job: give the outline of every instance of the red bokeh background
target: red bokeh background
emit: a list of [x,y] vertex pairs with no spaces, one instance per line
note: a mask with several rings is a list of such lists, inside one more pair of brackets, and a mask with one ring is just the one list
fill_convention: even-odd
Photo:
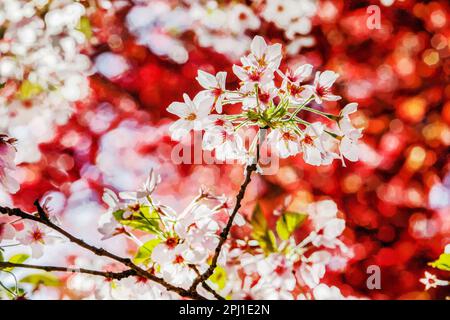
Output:
[[[332,103],[326,105],[327,110],[336,113],[345,102],[356,101],[360,105],[354,121],[365,128],[363,141],[367,145],[362,161],[343,166],[338,162],[326,167],[315,167],[305,164],[300,157],[284,160],[277,175],[259,177],[257,182],[258,192],[250,192],[244,212],[249,215],[257,197],[267,216],[290,195],[297,201],[326,197],[334,200],[346,218],[345,242],[356,252],[344,272],[328,272],[325,281],[340,287],[343,293],[379,299],[440,299],[448,295],[445,287],[426,291],[419,280],[428,268],[427,263],[436,259],[450,240],[450,207],[432,208],[428,195],[434,185],[442,182],[450,170],[450,5],[448,1],[396,1],[389,7],[381,6],[379,1],[336,1],[322,1],[312,32],[317,42],[315,46],[303,49],[296,55],[285,58],[282,68],[307,61],[320,69],[331,69],[341,74],[336,90],[343,98],[339,106]],[[82,168],[87,164],[96,162],[101,137],[127,119],[132,119],[138,123],[160,127],[174,120],[165,110],[172,101],[180,101],[183,93],[194,94],[200,89],[195,80],[198,68],[210,72],[227,71],[230,88],[238,82],[231,72],[233,61],[211,49],[198,47],[193,34],[184,35],[189,48],[189,61],[179,65],[152,54],[146,47],[140,46],[126,30],[123,21],[129,6],[113,15],[99,9],[90,17],[98,42],[87,51],[93,57],[108,50],[125,56],[133,67],[117,79],[109,80],[97,74],[90,78],[91,94],[88,100],[78,103],[76,112],[67,125],[60,127],[54,140],[41,146],[43,156],[39,163],[23,165],[28,177],[14,200],[16,205],[31,210],[33,200],[52,190],[58,190],[67,195],[71,192],[71,184],[81,177]],[[99,104],[105,102],[113,106],[116,116],[107,129],[99,133],[92,130],[88,120]],[[214,182],[216,189],[232,195],[239,185],[242,174],[232,166],[220,165],[218,169],[221,179]],[[152,143],[139,145],[141,157],[156,156],[163,161],[170,161],[171,138],[164,134]],[[373,264],[380,266],[382,273],[382,290],[368,290],[366,267]],[[369,30],[366,25],[367,7],[371,4],[380,5],[381,29]],[[257,32],[271,42],[286,43],[283,34],[272,25],[266,24]],[[101,194],[104,187],[109,187],[100,172],[84,176],[92,189]],[[164,172],[165,176],[189,177],[199,165],[174,166],[174,172]],[[183,180],[168,182],[167,192],[183,193]],[[123,39],[120,45],[111,46],[109,40],[114,35]],[[432,269],[441,279],[448,279],[448,274]]]

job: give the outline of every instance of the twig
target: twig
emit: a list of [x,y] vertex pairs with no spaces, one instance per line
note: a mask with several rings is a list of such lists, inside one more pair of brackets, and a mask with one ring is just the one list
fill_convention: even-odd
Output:
[[246,174],[245,179],[240,188],[239,192],[236,197],[236,202],[232,212],[226,226],[220,235],[220,239],[215,251],[212,261],[208,269],[204,273],[197,276],[194,280],[189,290],[191,292],[196,292],[197,285],[201,283],[204,284],[214,272],[217,266],[217,262],[223,246],[227,239],[233,223],[235,217],[237,213],[241,206],[241,203],[244,197],[247,187],[251,181],[251,176],[254,171],[257,171],[257,165],[259,161],[260,151],[260,144],[263,139],[266,128],[262,128],[259,132],[258,141],[256,147],[256,162],[246,166]]
[[[219,300],[227,300],[219,294],[213,289],[205,282],[202,282],[202,285],[204,288],[206,290],[212,294],[213,294],[216,299]],[[199,271],[196,267],[195,265],[189,265],[190,268],[196,272],[197,276],[201,276],[200,272]]]
[[40,204],[39,201],[40,200],[35,200],[34,205],[37,209],[37,213],[40,218],[44,221],[48,221],[50,220],[47,214]]
[[[125,265],[136,272],[136,274],[143,277],[158,283],[166,288],[167,290],[175,292],[181,296],[194,299],[205,300],[206,298],[195,292],[174,286],[169,283],[134,264],[129,258],[120,257],[102,248],[98,248],[88,244],[82,240],[76,237],[52,222],[49,219],[41,218],[42,212],[37,215],[32,215],[17,208],[0,207],[0,213],[12,216],[19,217],[23,219],[30,220],[43,224],[63,235],[69,239],[72,242],[90,251],[99,256],[104,256],[112,259]],[[39,204],[38,211],[42,209]]]
[[0,270],[6,268],[21,268],[43,270],[49,272],[53,271],[75,273],[80,273],[87,274],[104,277],[108,279],[114,279],[118,280],[132,276],[137,275],[136,270],[130,269],[120,272],[116,272],[100,271],[81,268],[72,268],[53,266],[41,266],[37,265],[23,264],[8,262],[0,262]]

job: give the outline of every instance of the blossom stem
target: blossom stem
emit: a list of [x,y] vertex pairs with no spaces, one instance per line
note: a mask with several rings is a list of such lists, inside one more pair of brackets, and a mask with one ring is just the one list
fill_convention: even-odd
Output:
[[0,269],[0,271],[2,271],[10,275],[14,280],[14,287],[15,295],[19,294],[18,293],[18,281],[16,276],[11,271],[3,270]]
[[17,295],[17,294],[13,292],[8,288],[1,282],[0,281],[0,286],[8,292],[14,297],[18,296]]
[[255,84],[255,95],[257,106],[258,113],[260,111],[260,107],[259,94],[259,89],[258,84]]
[[238,125],[236,127],[234,130],[236,132],[242,127],[248,123],[249,121],[250,123],[250,120],[246,120],[244,121]]
[[[332,137],[336,139],[340,139],[340,136],[334,133],[329,131],[330,130],[325,130],[323,131]],[[305,124],[303,125],[307,126],[311,125],[311,123],[302,119],[301,119],[297,117],[295,117],[295,120],[299,122],[300,123]]]
[[326,113],[316,109],[304,106],[303,109],[310,112],[315,113],[322,116],[334,121],[338,120],[339,117],[336,116],[332,114]]
[[306,108],[306,105],[314,99],[312,98],[310,98],[303,103],[304,104],[298,105],[290,105],[293,107],[297,107],[297,108],[291,115],[289,119],[290,120],[291,120],[296,117],[296,116],[302,109]]

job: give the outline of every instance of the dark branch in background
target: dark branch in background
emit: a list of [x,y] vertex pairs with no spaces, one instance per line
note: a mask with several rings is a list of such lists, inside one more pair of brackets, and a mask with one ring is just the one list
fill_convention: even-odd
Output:
[[72,268],[53,266],[41,266],[37,265],[23,264],[7,262],[0,262],[0,270],[6,268],[21,268],[43,270],[49,272],[56,271],[60,272],[79,273],[87,274],[104,277],[103,278],[120,280],[128,277],[137,275],[136,271],[131,269],[126,270],[121,272],[116,272],[100,271],[81,268]]
[[135,271],[136,275],[149,279],[165,287],[167,290],[175,292],[181,296],[193,299],[205,300],[206,298],[195,292],[174,286],[169,283],[134,264],[129,258],[120,257],[102,248],[98,248],[88,244],[82,240],[76,237],[52,222],[51,222],[38,202],[36,200],[35,204],[38,210],[37,215],[31,215],[17,208],[0,207],[0,213],[21,218],[27,220],[31,220],[45,225],[68,238],[70,241],[90,251],[99,256],[105,256],[123,264]]
[[201,282],[204,286],[207,280],[212,276],[217,266],[217,262],[223,246],[227,239],[229,234],[235,217],[237,213],[241,206],[241,203],[244,197],[247,187],[251,181],[251,176],[253,172],[257,171],[257,166],[259,161],[260,153],[260,144],[264,139],[264,135],[267,128],[262,128],[259,132],[258,141],[256,147],[256,158],[254,163],[247,165],[245,179],[240,188],[239,192],[236,197],[236,202],[232,212],[226,226],[220,235],[220,239],[215,251],[212,261],[209,267],[203,274],[199,274],[188,291],[192,292],[196,292],[197,287]]

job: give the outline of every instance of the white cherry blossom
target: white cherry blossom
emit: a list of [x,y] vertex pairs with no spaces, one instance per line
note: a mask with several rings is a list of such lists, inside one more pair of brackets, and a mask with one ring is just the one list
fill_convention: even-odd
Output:
[[192,101],[187,94],[183,94],[184,102],[174,102],[167,108],[168,112],[176,115],[181,118],[169,127],[173,139],[178,140],[182,138],[186,134],[193,129],[197,130],[201,130],[208,124],[211,108],[213,101],[213,97],[206,97],[202,94],[197,94],[195,98]]
[[214,97],[214,106],[218,113],[222,113],[222,102],[225,92],[226,77],[227,73],[225,72],[219,72],[214,76],[204,71],[200,70],[198,72],[197,80],[201,86],[205,89],[202,93],[210,96]]
[[34,222],[28,221],[24,221],[24,229],[17,233],[17,238],[22,244],[31,247],[32,257],[35,258],[39,258],[43,255],[45,247],[55,242],[56,236],[52,235],[51,229],[41,224]]
[[311,93],[314,97],[316,103],[320,104],[324,101],[336,101],[341,99],[341,97],[336,95],[332,94],[331,90],[332,86],[339,76],[338,74],[332,71],[326,71],[322,72],[318,71],[315,76],[315,79],[313,85],[307,85],[306,87]]
[[419,281],[423,284],[425,285],[425,290],[428,290],[432,288],[436,288],[439,286],[446,286],[450,285],[450,282],[445,280],[438,279],[435,275],[428,272],[425,272],[425,277],[420,279]]
[[301,152],[300,137],[294,132],[293,132],[287,128],[285,129],[276,129],[271,132],[267,137],[268,143],[274,147],[278,154],[281,158],[287,158],[295,155]]

